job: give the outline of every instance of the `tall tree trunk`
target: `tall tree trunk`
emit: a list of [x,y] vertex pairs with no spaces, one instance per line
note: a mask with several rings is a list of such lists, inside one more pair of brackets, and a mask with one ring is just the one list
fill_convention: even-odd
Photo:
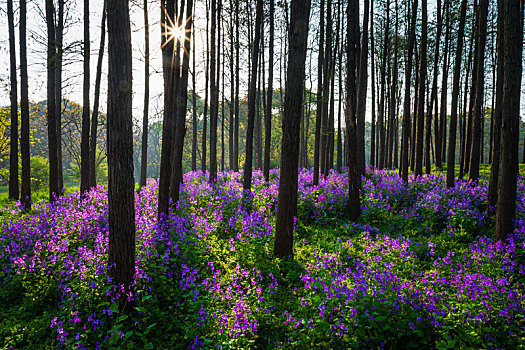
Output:
[[218,5],[216,0],[211,0],[211,24],[210,67],[211,90],[210,103],[210,178],[209,176],[210,183],[215,184],[217,177],[217,129],[218,107],[219,94],[218,83],[216,72],[219,69],[217,61],[221,59],[216,53],[216,43],[217,11],[220,4],[220,0]]
[[[109,69],[108,80],[108,162],[109,180],[108,184],[109,224],[109,247],[108,260],[109,272],[114,285],[123,287],[125,291],[131,290],[135,268],[135,219],[134,196],[132,136],[132,60],[131,35],[129,13],[129,2],[125,0],[114,0],[107,3]],[[122,293],[119,302],[119,309],[123,311],[126,305],[128,293]]]
[[13,200],[18,200],[19,196],[18,171],[18,109],[17,86],[16,58],[15,45],[14,20],[13,2],[12,0],[8,0],[7,5],[9,40],[10,64],[10,114],[11,124],[10,147],[9,178],[9,198]]
[[174,39],[169,36],[169,28],[173,23],[175,16],[175,4],[174,0],[161,0],[161,23],[162,29],[161,40],[164,84],[164,109],[162,133],[162,143],[160,167],[158,198],[158,217],[161,219],[168,215],[171,172],[172,140],[172,132],[175,122],[175,105],[174,101],[175,95],[176,78],[175,69],[176,66],[174,57],[175,47]]
[[411,100],[410,95],[410,89],[412,70],[414,45],[415,39],[415,31],[417,14],[418,0],[414,0],[412,4],[412,13],[410,23],[408,43],[405,72],[405,83],[403,117],[402,159],[402,166],[401,173],[403,181],[408,182],[409,162],[409,142],[411,125],[410,120],[410,104]]
[[[437,24],[436,22],[437,29],[435,45],[434,59],[434,63],[431,98],[431,107],[427,114],[431,114],[432,108],[432,104],[435,103],[434,124],[434,129],[435,149],[441,149],[440,125],[438,115],[438,108],[437,93],[438,85],[437,83],[439,72],[440,43],[441,39],[442,27],[443,23],[442,18],[442,5],[441,0],[437,0],[437,4],[436,8],[437,14]],[[441,152],[436,152],[435,157],[436,168],[441,168],[442,159],[441,156]],[[427,129],[431,129],[431,126],[427,124]],[[430,173],[428,168],[426,173]],[[443,66],[445,69],[445,61]],[[445,43],[447,39],[445,36]]]
[[[466,70],[464,87],[463,100],[463,106],[462,117],[463,123],[461,131],[463,135],[460,144],[460,156],[459,161],[460,165],[459,174],[459,179],[463,178],[465,164],[467,135],[467,108],[468,104],[467,104],[469,81],[469,76],[472,63],[473,44],[474,38],[474,28],[471,36],[467,61]],[[475,28],[475,25],[472,26]]]
[[[230,52],[230,59],[229,63],[230,69],[230,90],[229,113],[229,140],[228,144],[229,148],[229,169],[234,171],[234,118],[234,107],[235,91],[234,78],[235,74],[234,59],[235,54],[234,47],[234,29],[233,0],[230,0],[230,20],[229,24],[230,26],[229,30]],[[195,45],[193,49],[195,53]]]
[[476,84],[472,86],[475,90],[475,97],[474,114],[472,136],[472,144],[470,164],[469,179],[477,183],[479,176],[480,152],[480,148],[482,141],[481,119],[483,118],[483,111],[482,111],[484,95],[485,54],[487,31],[488,0],[480,0],[478,16],[479,16],[479,23],[477,35],[476,49],[478,53],[477,56],[477,70],[473,73],[477,75]]
[[318,73],[317,79],[316,110],[316,119],[314,145],[314,161],[313,184],[318,186],[319,180],[319,173],[322,162],[321,156],[322,154],[322,126],[323,118],[322,114],[323,110],[322,106],[323,96],[323,73],[324,51],[324,29],[325,25],[324,20],[324,8],[325,0],[320,0],[320,9],[319,32],[319,47],[317,71]]
[[373,17],[374,11],[373,0],[372,0],[370,18],[370,32],[371,54],[371,73],[372,99],[371,103],[372,107],[371,133],[370,161],[370,165],[373,167],[376,166],[376,156],[375,158],[376,150],[376,105],[375,70],[375,49],[374,30],[374,26]]
[[27,11],[26,0],[20,0],[20,23],[19,27],[20,53],[21,96],[20,101],[21,119],[20,142],[21,153],[22,173],[20,198],[22,208],[27,211],[31,210],[31,189],[30,166],[30,137],[29,128],[30,124],[29,117],[28,79],[26,35]]
[[243,191],[251,191],[253,154],[253,134],[255,118],[255,105],[258,61],[260,44],[260,39],[263,11],[263,0],[257,0],[255,30],[255,36],[253,46],[253,51],[251,59],[251,70],[250,83],[248,93],[248,119],[246,137],[246,151],[243,178]]
[[[359,34],[356,26],[347,25],[347,80],[346,85],[347,89],[346,130],[347,130],[346,141],[347,145],[346,154],[348,161],[349,182],[348,195],[348,206],[347,208],[350,220],[356,221],[361,214],[360,201],[361,177],[358,170],[357,135],[357,123],[356,108],[357,102],[356,79],[356,47],[358,43]],[[348,5],[347,16],[347,23],[358,23],[358,0],[350,0]]]
[[389,45],[390,17],[390,0],[386,0],[386,17],[384,34],[384,39],[381,69],[381,93],[379,109],[379,113],[378,128],[380,141],[379,144],[379,168],[382,169],[386,166],[386,132],[385,128],[386,114],[386,80],[387,72],[386,67],[388,59]]
[[523,3],[518,0],[505,0],[504,25],[505,29],[504,50],[504,84],[502,108],[501,154],[498,187],[498,196],[496,210],[495,240],[504,240],[508,234],[513,232],[516,205],[518,168],[519,127],[520,111],[520,95],[522,71],[523,21]]
[[[291,0],[291,22],[289,28],[289,61],[287,73],[283,125],[283,133],[281,159],[281,169],[275,229],[274,254],[277,258],[293,257],[293,247],[294,219],[297,214],[298,163],[299,137],[299,129],[302,110],[302,93],[304,80],[310,6],[310,0]],[[263,2],[258,0],[258,4]]]
[[89,116],[90,112],[90,100],[89,96],[90,90],[90,46],[89,23],[89,0],[84,0],[84,38],[83,45],[84,43],[83,52],[84,59],[83,82],[83,106],[82,119],[81,142],[81,153],[80,190],[82,194],[88,191],[90,186],[89,181],[89,176],[90,172],[89,167],[89,136],[90,120]]
[[441,102],[440,123],[438,127],[440,129],[439,133],[440,139],[439,146],[438,148],[436,144],[436,153],[441,152],[440,159],[446,159],[446,144],[447,134],[446,130],[447,122],[447,113],[446,111],[448,103],[447,104],[448,88],[448,74],[450,62],[451,61],[450,56],[449,44],[450,40],[450,2],[447,0],[445,1],[446,7],[446,14],[445,21],[446,25],[445,40],[444,54],[443,55],[445,64],[443,66],[442,79]]
[[[196,88],[196,64],[195,35],[195,27],[193,23],[191,35],[193,53],[192,58],[192,167],[192,171],[196,171],[197,167],[197,147],[198,138],[197,129],[198,125],[197,116]],[[194,5],[193,12],[195,11],[195,3]]]
[[324,176],[328,176],[329,150],[329,128],[330,130],[328,111],[330,88],[332,76],[332,73],[330,72],[332,56],[332,30],[333,26],[332,15],[332,0],[327,0],[326,9],[326,23],[327,21],[325,40],[325,56],[323,59],[323,82],[322,87],[323,91],[322,106],[321,145],[321,154],[320,158],[321,172]]
[[268,68],[269,70],[268,77],[267,98],[265,114],[265,137],[264,154],[265,152],[264,161],[264,167],[263,171],[265,180],[269,182],[270,157],[272,117],[273,86],[273,76],[274,54],[274,0],[270,0],[270,9],[269,18],[270,22],[269,45],[269,59]]
[[[179,75],[176,100],[175,129],[172,140],[173,144],[170,185],[170,191],[169,195],[173,205],[178,202],[180,194],[180,185],[182,182],[183,171],[182,162],[184,143],[184,139],[186,132],[186,128],[187,90],[189,70],[189,58],[191,49],[190,44],[191,37],[187,34],[182,38],[178,38],[177,50],[182,54],[182,64],[175,74]],[[193,7],[193,0],[188,0],[186,4],[186,15],[183,21],[184,1],[181,2],[179,13],[179,20],[185,23],[184,33],[191,33],[191,29],[193,24],[193,17],[192,13]],[[180,52],[179,48],[182,44]],[[180,22],[179,26],[183,25]]]
[[[364,175],[365,171],[365,119],[368,84],[368,31],[369,9],[369,0],[365,0],[364,5],[364,13],[360,55],[359,62],[359,71],[358,80],[359,84],[357,94],[357,150],[358,172],[360,175]],[[397,58],[397,53],[395,57]],[[395,72],[397,73],[397,68]]]
[[240,58],[239,31],[239,1],[235,1],[235,67],[237,73],[235,77],[235,105],[234,146],[234,164],[233,171],[239,171],[239,95],[240,77],[239,68],[240,70],[239,62]]
[[461,7],[459,27],[457,37],[456,51],[454,69],[453,83],[452,92],[451,113],[450,119],[447,158],[447,187],[452,188],[455,184],[455,168],[456,146],[457,120],[458,104],[460,88],[460,81],[464,31],[467,5],[467,0],[462,0]]
[[150,61],[149,44],[149,28],[147,0],[143,0],[143,5],[144,29],[145,54],[144,77],[145,81],[144,94],[143,119],[142,127],[141,158],[140,188],[146,185],[147,172],[147,158],[148,138],[148,134],[149,126],[148,128],[149,110],[149,80],[150,76],[149,69]]
[[394,56],[392,67],[392,77],[390,97],[389,124],[389,137],[388,146],[387,167],[392,169],[392,164],[394,149],[394,133],[397,133],[397,129],[395,127],[396,111],[397,101],[396,94],[397,90],[398,68],[398,29],[399,25],[398,4],[398,0],[395,0],[395,35],[393,44]]
[[491,171],[488,189],[487,202],[487,212],[490,217],[495,213],[498,194],[497,192],[498,188],[501,153],[501,136],[502,114],[503,93],[504,81],[504,72],[505,36],[504,31],[505,21],[504,17],[505,5],[505,0],[498,0],[497,7],[497,36],[496,43],[497,77],[495,89],[495,110],[493,116],[494,125],[493,126],[493,136],[492,161]]
[[422,26],[420,44],[420,59],[419,88],[417,122],[418,120],[417,129],[416,153],[415,176],[422,176],[423,148],[424,118],[425,96],[427,61],[427,0],[422,0]]
[[59,194],[63,193],[64,186],[63,179],[62,142],[62,73],[63,51],[63,40],[64,18],[64,0],[58,0],[58,14],[56,30],[56,67],[55,74],[56,88],[55,86],[56,94],[56,115],[57,137],[58,167],[58,182]]
[[52,0],[46,0],[46,12],[47,32],[48,36],[47,41],[47,109],[48,134],[49,156],[49,200],[53,202],[59,193],[58,182],[58,159],[57,138],[56,115],[56,83],[55,79],[56,57],[56,38],[54,18],[54,6]]
[[100,91],[101,78],[106,32],[106,12],[107,5],[105,0],[102,14],[101,27],[100,47],[99,48],[95,82],[94,101],[93,111],[91,120],[90,153],[90,187],[96,187],[96,158],[97,136],[99,107]]
[[206,144],[207,136],[208,100],[208,96],[210,84],[209,77],[210,79],[210,56],[209,29],[209,11],[208,0],[206,0],[206,57],[205,80],[205,96],[203,117],[202,140],[202,150],[201,169],[204,173],[207,167],[206,164],[207,142]]

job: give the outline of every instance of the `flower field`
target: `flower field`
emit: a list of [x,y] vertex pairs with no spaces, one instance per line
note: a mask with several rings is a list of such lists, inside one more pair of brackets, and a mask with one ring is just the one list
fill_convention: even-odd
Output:
[[487,185],[483,179],[477,187],[461,181],[452,189],[447,189],[442,175],[424,176],[405,185],[396,173],[369,169],[363,180],[362,206],[363,214],[358,222],[349,222],[345,215],[347,175],[333,172],[312,187],[313,172],[304,170],[299,175],[299,197],[293,260],[273,258],[273,230],[277,199],[278,171],[272,171],[270,183],[265,183],[261,172],[255,172],[251,194],[242,198],[242,173],[221,173],[216,188],[209,187],[206,174],[195,172],[185,174],[181,200],[163,227],[157,224],[157,182],[152,180],[135,196],[137,237],[134,293],[127,297],[131,302],[124,313],[119,313],[116,298],[120,291],[113,288],[107,273],[108,230],[106,189],[99,186],[82,199],[77,193],[62,197],[54,203],[41,202],[31,213],[24,214],[14,205],[0,209],[0,345],[1,349],[46,348],[83,349],[238,348],[405,349],[409,348],[466,349],[525,349],[525,185],[520,178],[516,230],[505,242],[492,242],[493,228],[486,214]]

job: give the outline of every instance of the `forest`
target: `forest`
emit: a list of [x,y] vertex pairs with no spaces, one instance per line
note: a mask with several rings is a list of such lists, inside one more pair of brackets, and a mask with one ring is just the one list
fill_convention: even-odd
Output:
[[0,87],[0,315],[0,347],[8,349],[525,349],[525,117],[523,66],[525,0],[0,0]]

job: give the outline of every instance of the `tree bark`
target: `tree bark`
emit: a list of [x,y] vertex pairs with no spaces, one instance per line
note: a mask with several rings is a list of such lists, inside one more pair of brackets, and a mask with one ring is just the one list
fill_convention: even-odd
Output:
[[89,181],[89,176],[90,172],[89,168],[90,164],[89,159],[89,136],[90,120],[89,116],[90,112],[90,100],[89,96],[90,90],[90,46],[89,23],[89,0],[84,0],[84,38],[83,45],[84,43],[83,52],[84,60],[83,83],[83,106],[82,119],[81,142],[81,155],[80,190],[82,194],[88,191],[90,186]]
[[[347,80],[346,85],[347,89],[346,128],[347,133],[346,138],[347,147],[346,150],[346,156],[348,160],[349,183],[348,194],[348,206],[347,208],[350,220],[356,221],[361,213],[360,200],[361,176],[358,171],[357,132],[357,123],[356,108],[357,102],[356,79],[356,47],[358,44],[359,33],[357,31],[358,26],[347,25]],[[358,23],[358,0],[350,0],[348,5],[347,16],[347,23]]]
[[129,2],[125,0],[110,0],[107,5],[109,69],[108,80],[108,160],[109,180],[108,184],[109,222],[109,246],[108,263],[113,284],[118,287],[122,286],[126,292],[121,294],[119,300],[119,308],[123,312],[128,300],[127,295],[132,288],[133,278],[135,271],[135,219],[133,167],[132,130],[132,60],[131,35],[129,13]]
[[141,159],[141,169],[139,186],[142,187],[146,185],[147,173],[147,162],[148,134],[149,126],[148,128],[149,110],[149,80],[150,76],[149,69],[150,62],[149,41],[149,26],[147,0],[143,0],[144,34],[145,52],[144,75],[145,82],[144,93],[144,98],[143,115],[142,126]]
[[265,147],[264,167],[263,171],[265,180],[269,181],[271,136],[272,118],[273,85],[273,76],[274,54],[274,0],[270,0],[270,9],[269,18],[270,22],[269,45],[269,61],[268,66],[269,71],[268,76],[267,99],[265,115]]
[[410,95],[410,89],[412,70],[414,45],[415,39],[415,31],[417,14],[418,0],[414,0],[412,4],[412,13],[410,23],[409,35],[407,53],[407,58],[406,56],[407,63],[405,69],[405,83],[403,113],[403,122],[402,155],[402,165],[401,174],[403,181],[408,182],[409,164],[409,148],[410,128],[411,124],[410,119],[410,104],[411,100]]
[[424,119],[425,115],[424,114],[425,96],[427,61],[427,0],[422,0],[422,28],[420,46],[419,92],[418,97],[417,133],[416,147],[415,176],[417,177],[422,175],[423,147]]
[[388,58],[389,46],[390,17],[390,0],[386,0],[386,18],[384,34],[384,39],[381,68],[381,93],[379,109],[378,131],[379,133],[379,168],[382,169],[386,166],[386,132],[385,128],[386,112],[386,81],[387,71],[386,67]]
[[210,90],[210,173],[209,180],[212,185],[217,181],[217,130],[218,108],[218,103],[219,97],[217,73],[218,67],[217,60],[220,59],[216,53],[216,45],[217,9],[220,4],[220,0],[218,6],[216,0],[211,0],[211,30],[210,53],[210,83],[211,81]]
[[457,121],[458,104],[460,88],[460,81],[464,31],[467,5],[467,0],[462,0],[461,7],[459,27],[457,37],[456,52],[454,70],[452,93],[451,110],[451,114],[450,119],[447,158],[447,187],[451,188],[455,186],[455,167],[456,145]]
[[263,0],[257,0],[255,30],[255,36],[253,46],[253,51],[252,55],[250,83],[248,93],[248,117],[246,143],[246,151],[243,178],[243,190],[248,192],[251,191],[253,154],[253,134],[255,118],[255,106],[257,75],[258,62],[260,43],[260,37],[263,12]]
[[54,201],[59,193],[58,182],[58,160],[57,137],[56,110],[56,83],[55,79],[56,59],[56,38],[54,18],[54,6],[52,0],[46,0],[46,12],[47,32],[48,36],[47,41],[47,109],[48,134],[49,156],[49,200]]
[[[289,28],[289,50],[287,76],[285,90],[285,99],[283,125],[283,133],[281,159],[281,169],[275,229],[274,254],[277,258],[293,257],[293,245],[294,223],[297,210],[298,167],[299,133],[300,122],[302,111],[302,93],[304,80],[310,6],[310,0],[291,0],[291,22]],[[258,0],[258,4],[263,2]]]
[[[360,175],[364,175],[365,171],[365,120],[367,96],[368,84],[368,32],[369,10],[369,0],[365,0],[364,5],[364,12],[363,23],[362,38],[359,62],[358,90],[357,103],[357,150],[358,172]],[[397,75],[397,68],[395,72]]]
[[56,114],[57,136],[58,167],[58,180],[59,194],[63,193],[64,186],[63,179],[62,142],[62,127],[61,129],[62,121],[62,73],[63,51],[63,40],[64,18],[64,0],[58,0],[58,14],[56,30],[56,68],[55,72],[56,88]]
[[19,37],[20,43],[20,54],[21,94],[20,102],[21,118],[20,143],[21,153],[22,173],[20,198],[22,208],[27,211],[31,210],[31,180],[30,175],[31,171],[30,166],[30,137],[29,128],[30,124],[29,117],[28,79],[27,57],[26,34],[27,10],[26,0],[20,0],[20,24],[19,29],[20,33]]
[[19,196],[18,169],[18,109],[17,86],[16,58],[15,45],[14,20],[13,2],[12,0],[8,0],[7,5],[9,40],[10,66],[10,114],[11,124],[10,147],[9,176],[9,199],[18,200]]
[[520,95],[522,71],[523,25],[523,3],[518,0],[505,0],[504,25],[504,78],[503,87],[501,145],[500,174],[498,185],[498,196],[496,210],[495,240],[504,240],[508,234],[513,233],[517,193],[519,133],[520,107]]
[[324,8],[325,0],[320,0],[320,9],[319,32],[319,47],[317,73],[318,71],[317,82],[316,107],[316,118],[314,142],[314,158],[313,185],[318,185],[319,183],[320,167],[322,163],[321,158],[322,151],[321,146],[323,141],[322,132],[323,115],[322,114],[323,110],[322,106],[323,96],[323,72],[324,50],[324,29],[325,25],[324,20]]
[[485,53],[487,30],[488,0],[480,0],[478,16],[479,16],[479,23],[477,35],[476,49],[477,51],[477,70],[473,73],[477,75],[476,84],[472,86],[475,90],[475,99],[473,119],[472,140],[472,146],[470,154],[471,158],[470,159],[469,180],[477,183],[479,176],[480,152],[480,148],[482,141],[481,119],[483,118],[482,106],[483,108],[484,93]]
[[103,10],[101,24],[101,31],[100,44],[99,48],[97,66],[95,83],[93,112],[92,114],[91,123],[90,152],[90,187],[95,187],[97,182],[96,177],[96,167],[97,169],[96,158],[97,136],[99,107],[100,91],[101,78],[106,32],[106,12],[107,5],[105,0]]
[[504,28],[505,24],[504,15],[505,7],[504,0],[498,0],[497,7],[497,36],[496,43],[497,77],[495,89],[495,109],[493,112],[493,131],[492,136],[493,142],[491,162],[491,171],[488,189],[487,202],[487,212],[490,217],[495,213],[498,194],[497,192],[499,179],[501,140],[502,111],[503,95],[504,63],[505,45]]

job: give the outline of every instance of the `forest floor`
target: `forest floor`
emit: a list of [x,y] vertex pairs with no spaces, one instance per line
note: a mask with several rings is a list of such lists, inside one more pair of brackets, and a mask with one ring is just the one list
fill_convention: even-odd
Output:
[[216,188],[209,187],[206,174],[197,171],[185,174],[181,201],[165,224],[160,228],[156,220],[157,184],[153,179],[136,196],[136,268],[134,292],[124,313],[119,313],[114,290],[107,275],[108,228],[107,217],[107,192],[101,185],[82,198],[76,193],[69,194],[52,204],[42,201],[29,213],[23,214],[15,204],[3,202],[0,217],[0,349],[78,348],[134,348],[138,349],[183,348],[318,348],[348,349],[352,348],[523,349],[525,344],[525,178],[519,178],[516,230],[505,242],[492,242],[493,224],[486,214],[487,168],[478,186],[460,180],[454,189],[446,189],[443,174],[429,175],[405,184],[395,172],[368,169],[363,181],[361,219],[350,223],[345,214],[347,175],[332,172],[316,186],[312,186],[312,172],[304,170],[299,174],[299,197],[293,260],[273,258],[273,229],[277,198],[278,170],[272,171],[270,182],[266,184],[260,171],[254,172],[253,191],[247,198],[242,196],[242,173],[221,173]]

